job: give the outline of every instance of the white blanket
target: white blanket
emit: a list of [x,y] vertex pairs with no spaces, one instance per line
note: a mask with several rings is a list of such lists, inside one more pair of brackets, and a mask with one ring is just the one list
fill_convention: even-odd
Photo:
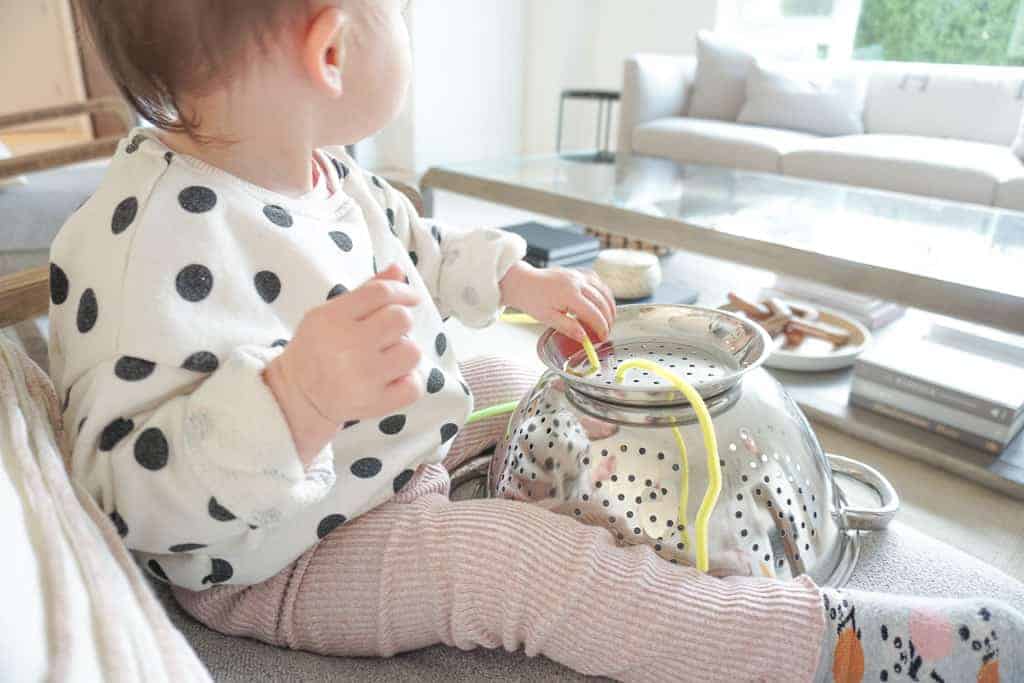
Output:
[[161,608],[109,522],[89,497],[75,491],[67,478],[62,453],[63,433],[58,402],[47,376],[5,338],[0,338],[0,520],[0,546],[4,555],[0,567],[0,681],[209,681],[209,674]]

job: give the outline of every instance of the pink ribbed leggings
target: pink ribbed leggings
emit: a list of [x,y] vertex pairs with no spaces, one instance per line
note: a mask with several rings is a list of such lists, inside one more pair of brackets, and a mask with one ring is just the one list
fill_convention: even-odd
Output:
[[[421,468],[409,486],[391,501],[338,529],[270,580],[255,586],[224,586],[197,593],[175,588],[175,595],[184,609],[209,627],[226,634],[252,637],[274,645],[331,655],[387,656],[440,643],[465,649],[481,646],[541,654],[583,673],[634,681],[810,681],[817,665],[824,621],[819,591],[809,579],[786,583],[759,579],[715,579],[659,558],[646,546],[618,547],[609,532],[533,506],[502,500],[448,501],[448,470],[436,464]],[[461,367],[479,408],[519,398],[536,378],[499,359],[478,359]],[[502,417],[467,427],[456,440],[446,464],[450,468],[496,442],[507,421]]]

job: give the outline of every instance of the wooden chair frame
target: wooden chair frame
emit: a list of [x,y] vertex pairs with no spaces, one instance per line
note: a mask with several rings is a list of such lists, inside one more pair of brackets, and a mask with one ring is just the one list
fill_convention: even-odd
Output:
[[[15,156],[7,159],[0,159],[0,179],[31,173],[55,167],[89,160],[109,157],[113,154],[122,135],[115,135],[55,149]],[[83,102],[9,114],[0,116],[0,129],[55,119],[107,111],[117,113],[128,131],[138,123],[137,115],[125,101],[118,97],[103,97]]]

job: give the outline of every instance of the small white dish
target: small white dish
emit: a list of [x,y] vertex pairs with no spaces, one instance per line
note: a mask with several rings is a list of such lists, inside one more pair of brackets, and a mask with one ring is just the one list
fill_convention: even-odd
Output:
[[[784,349],[785,337],[781,335],[775,339],[776,343],[775,349],[765,362],[765,366],[776,369],[803,372],[826,372],[851,367],[872,341],[872,334],[863,324],[837,311],[814,306],[819,315],[817,322],[849,332],[851,336],[850,341],[842,347],[834,348],[832,344],[824,340],[809,337],[796,349]],[[741,316],[745,314],[735,310],[730,306],[724,306],[722,310],[729,310]],[[800,301],[786,300],[793,305],[801,305]]]

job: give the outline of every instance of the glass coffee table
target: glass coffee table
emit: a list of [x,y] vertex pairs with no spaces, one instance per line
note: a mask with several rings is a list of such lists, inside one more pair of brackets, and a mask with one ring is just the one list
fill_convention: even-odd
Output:
[[536,157],[431,168],[421,181],[422,190],[442,189],[737,263],[796,276],[913,307],[1024,334],[1024,213],[747,171],[679,164],[666,160],[637,157],[614,166],[585,164],[556,157]]
[[[677,265],[706,296],[702,303],[719,306],[729,288],[750,285],[751,273],[785,273],[924,310],[1024,334],[1024,213],[753,172],[679,164],[662,159],[635,158],[614,166],[586,164],[555,157],[537,157],[432,168],[420,182],[429,205],[431,189],[445,190],[680,249]],[[852,369],[820,373],[799,373],[773,370],[811,419],[900,454],[916,458],[1024,500],[1024,434],[997,457],[849,404]],[[879,341],[890,332],[875,333]]]

